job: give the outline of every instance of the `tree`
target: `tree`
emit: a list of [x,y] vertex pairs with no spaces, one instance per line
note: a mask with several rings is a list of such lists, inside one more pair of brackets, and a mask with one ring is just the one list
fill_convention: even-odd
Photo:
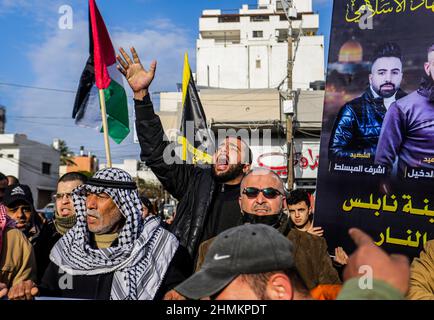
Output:
[[63,165],[76,165],[74,161],[73,160],[74,153],[71,151],[64,140],[60,140],[59,139],[57,149],[56,147],[54,148],[60,152],[60,164]]
[[161,185],[157,183],[147,182],[143,179],[139,178],[135,178],[138,187],[138,191],[140,195],[144,195],[150,199],[159,199],[164,198],[164,193]]

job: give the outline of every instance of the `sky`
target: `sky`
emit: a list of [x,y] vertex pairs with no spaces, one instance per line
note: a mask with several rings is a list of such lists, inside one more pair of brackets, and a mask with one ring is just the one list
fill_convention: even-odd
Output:
[[[0,53],[0,105],[6,106],[6,133],[17,133],[26,134],[29,139],[48,144],[56,138],[64,140],[73,152],[78,153],[80,146],[97,155],[101,163],[105,163],[105,156],[103,136],[94,130],[76,126],[71,117],[75,94],[80,76],[88,56],[88,33],[87,0],[0,0],[0,19],[2,46]],[[244,4],[256,4],[256,0],[181,0],[173,1],[151,0],[97,0],[97,4],[109,31],[115,47],[126,47],[135,46],[145,68],[154,59],[158,60],[157,74],[150,91],[176,91],[176,83],[181,82],[183,58],[184,52],[188,52],[191,67],[195,72],[195,43],[198,36],[198,22],[203,9],[237,10]],[[119,146],[111,141],[112,161],[119,164],[126,158],[139,159],[140,148],[134,141],[131,133]],[[332,6],[332,0],[313,0],[315,12],[320,13],[320,26],[319,33],[325,36],[326,57],[327,56]],[[72,29],[59,29],[59,20],[64,12],[58,13],[63,5],[68,5],[72,10]],[[130,96],[130,127],[132,132],[134,117],[132,110],[132,100]]]

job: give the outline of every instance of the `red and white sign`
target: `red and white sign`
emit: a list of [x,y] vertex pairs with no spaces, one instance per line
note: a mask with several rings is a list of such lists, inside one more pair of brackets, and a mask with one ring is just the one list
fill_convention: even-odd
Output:
[[[296,139],[294,143],[295,152],[294,155],[294,171],[296,179],[316,179],[319,162],[319,141],[315,140],[306,140]],[[260,147],[252,146],[253,158],[254,156],[253,166],[263,167],[268,168],[274,171],[283,178],[287,178],[287,164],[286,147],[284,146]]]

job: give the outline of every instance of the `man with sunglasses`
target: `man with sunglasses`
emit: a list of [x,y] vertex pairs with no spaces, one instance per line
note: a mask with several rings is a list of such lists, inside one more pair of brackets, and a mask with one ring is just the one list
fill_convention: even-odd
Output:
[[225,138],[218,144],[213,157],[213,165],[208,167],[182,163],[179,159],[171,157],[174,147],[164,133],[160,118],[155,114],[149,93],[149,87],[153,80],[155,75],[157,63],[153,60],[148,71],[143,68],[135,48],[131,48],[132,58],[120,47],[120,53],[117,57],[119,63],[118,68],[125,77],[134,94],[137,134],[141,149],[141,158],[158,178],[166,190],[179,201],[176,212],[176,216],[169,229],[180,241],[181,245],[186,247],[193,260],[196,256],[200,243],[217,235],[227,229],[241,224],[241,216],[237,202],[240,189],[239,187],[243,174],[249,170],[252,159],[252,154],[246,142],[235,136]]
[[[337,272],[333,267],[332,262],[327,252],[327,246],[324,239],[299,230],[293,227],[288,216],[283,212],[287,207],[285,192],[282,180],[274,171],[264,168],[254,168],[245,175],[241,183],[241,191],[239,199],[239,203],[243,217],[243,222],[255,224],[259,223],[269,225],[277,229],[290,240],[294,245],[294,259],[296,268],[300,274],[308,289],[311,290],[319,285],[333,285],[341,283]],[[210,240],[202,244],[199,251],[199,257],[196,270],[200,268],[209,247],[214,239]]]

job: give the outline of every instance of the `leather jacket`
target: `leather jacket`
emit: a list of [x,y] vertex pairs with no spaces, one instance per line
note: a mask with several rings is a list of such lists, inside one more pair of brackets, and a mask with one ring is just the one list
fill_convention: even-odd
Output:
[[[387,111],[383,103],[383,98],[374,98],[369,86],[362,95],[345,104],[341,109],[335,121],[330,140],[329,147],[329,158],[350,158],[352,154],[364,154],[369,155],[369,159],[373,162],[375,157],[375,153],[379,138],[384,117]],[[405,92],[399,89],[396,94],[396,100],[406,96]]]

